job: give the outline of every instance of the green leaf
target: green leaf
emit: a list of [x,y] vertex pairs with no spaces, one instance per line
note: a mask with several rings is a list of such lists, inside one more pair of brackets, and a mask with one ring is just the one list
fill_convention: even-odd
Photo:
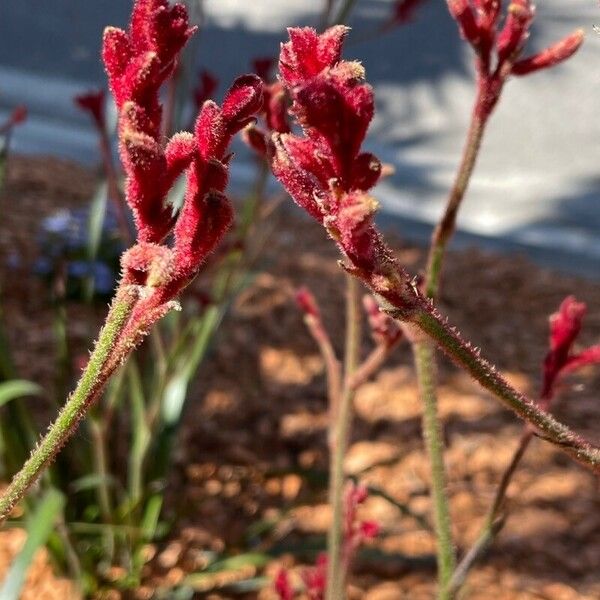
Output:
[[212,305],[202,316],[198,333],[193,339],[192,347],[186,347],[180,358],[173,367],[175,374],[166,385],[162,408],[163,419],[167,426],[173,426],[179,421],[190,381],[193,377],[198,366],[205,355],[213,335],[223,315],[221,308]]
[[106,182],[102,182],[98,187],[91,202],[88,219],[87,258],[93,261],[97,256],[102,237],[102,232],[106,214],[107,200],[108,195]]
[[211,573],[227,570],[236,570],[248,566],[253,566],[259,568],[264,567],[272,558],[269,554],[257,552],[250,552],[231,557],[215,562],[208,567],[207,572],[213,572]]
[[2,406],[13,400],[26,396],[34,396],[43,394],[43,389],[38,385],[30,381],[26,380],[15,379],[0,383],[0,406]]
[[[102,238],[102,233],[106,216],[107,198],[107,183],[103,182],[98,187],[91,202],[88,220],[88,236],[86,253],[89,261],[94,261],[98,254]],[[85,300],[89,302],[93,298],[94,292],[94,277],[91,275],[85,279],[84,294]]]
[[162,508],[163,498],[158,495],[154,495],[148,500],[141,525],[142,533],[145,540],[149,541],[153,540],[156,533],[159,522],[160,513]]
[[52,489],[46,493],[34,514],[28,522],[27,531],[27,539],[22,549],[13,562],[0,590],[0,600],[18,600],[21,594],[21,590],[31,563],[37,550],[46,542],[53,529],[55,521],[64,504],[64,496],[56,490]]
[[115,486],[118,482],[113,476],[108,476],[104,477],[98,474],[91,474],[79,478],[69,484],[70,490],[75,493],[96,488],[104,484],[111,486]]

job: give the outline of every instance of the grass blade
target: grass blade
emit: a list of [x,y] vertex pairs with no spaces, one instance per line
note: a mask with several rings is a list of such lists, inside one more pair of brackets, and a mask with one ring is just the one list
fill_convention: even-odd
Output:
[[0,383],[0,406],[3,406],[13,400],[26,396],[32,396],[41,395],[43,391],[40,386],[28,380],[15,379]]
[[48,491],[30,520],[27,529],[27,539],[22,549],[12,564],[0,590],[0,600],[18,600],[21,594],[21,590],[28,570],[36,552],[45,543],[53,529],[55,521],[64,504],[64,495],[53,489]]

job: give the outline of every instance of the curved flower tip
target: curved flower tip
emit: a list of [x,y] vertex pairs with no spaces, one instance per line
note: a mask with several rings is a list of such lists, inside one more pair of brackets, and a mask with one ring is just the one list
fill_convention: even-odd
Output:
[[396,0],[392,8],[392,14],[387,23],[387,27],[398,25],[403,25],[409,23],[414,20],[417,11],[426,0]]
[[587,310],[586,304],[577,302],[574,296],[568,296],[562,302],[557,312],[549,317],[550,329],[549,343],[550,347],[543,364],[543,380],[541,396],[543,402],[547,405],[554,394],[555,385],[560,375],[566,370],[575,370],[575,364],[579,366],[596,361],[592,360],[577,363],[571,362],[581,355],[571,355],[572,347],[581,330],[583,319]]
[[572,295],[565,298],[561,304],[558,311],[550,316],[550,346],[553,351],[561,351],[568,352],[581,330],[583,319],[587,311],[587,307],[585,303],[577,302],[576,298]]
[[307,316],[318,318],[320,318],[320,311],[316,299],[309,289],[305,287],[301,287],[296,291],[295,298],[297,304],[302,312]]
[[200,70],[198,77],[198,82],[193,92],[194,103],[197,109],[200,109],[204,102],[212,97],[216,90],[218,85],[218,81],[217,77],[207,70]]
[[452,17],[457,21],[462,37],[472,45],[478,44],[481,37],[481,31],[473,10],[468,0],[447,0],[448,9]]
[[263,82],[257,75],[249,74],[237,78],[228,91],[224,99],[222,107],[223,116],[227,119],[234,122],[239,129],[247,124],[245,121],[261,110],[263,103]]
[[109,83],[119,109],[127,99],[136,99],[140,101],[149,94],[157,93],[160,86],[171,74],[179,52],[197,28],[189,27],[187,9],[181,4],[170,5],[168,0],[136,0],[133,10],[128,32],[110,26],[105,30],[103,38],[103,59],[109,79]]
[[274,587],[277,594],[278,594],[279,600],[292,600],[294,596],[294,591],[290,581],[289,575],[287,570],[282,568],[278,571],[274,581]]
[[578,29],[558,42],[539,52],[531,56],[518,61],[512,67],[511,73],[521,76],[526,75],[533,72],[552,67],[570,58],[581,46],[584,40],[584,30]]
[[24,105],[19,105],[14,108],[9,119],[11,127],[22,123],[26,121],[28,116],[28,108]]
[[97,90],[92,90],[74,97],[74,101],[77,106],[90,114],[97,128],[104,131],[105,125],[105,93],[103,89],[99,89]]
[[288,28],[289,42],[282,44],[279,62],[279,69],[283,82],[288,86],[298,85],[315,76],[325,69],[333,66],[340,60],[343,41],[350,28],[342,25],[338,25],[328,29],[325,33],[319,35],[315,29],[309,27],[299,28]]

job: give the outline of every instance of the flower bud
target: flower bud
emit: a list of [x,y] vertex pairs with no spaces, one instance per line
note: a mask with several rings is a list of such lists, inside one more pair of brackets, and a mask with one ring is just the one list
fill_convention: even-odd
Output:
[[571,57],[579,48],[583,42],[584,36],[583,30],[579,29],[568,36],[536,54],[535,55],[516,61],[511,70],[511,74],[522,76],[536,71],[554,66]]

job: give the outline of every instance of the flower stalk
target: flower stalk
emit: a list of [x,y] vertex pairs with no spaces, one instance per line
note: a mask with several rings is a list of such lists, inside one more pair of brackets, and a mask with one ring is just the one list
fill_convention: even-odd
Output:
[[[434,229],[428,254],[424,286],[426,296],[434,300],[438,297],[446,248],[455,231],[458,213],[475,167],[488,120],[500,98],[504,84],[511,73],[523,75],[541,68],[552,66],[567,58],[577,50],[582,38],[579,31],[532,58],[519,61],[533,16],[533,8],[528,0],[518,0],[510,5],[504,27],[498,36],[496,30],[500,13],[500,2],[480,3],[475,11],[467,0],[448,0],[450,12],[459,25],[463,36],[472,46],[476,54],[477,92],[462,157],[441,218]],[[451,598],[453,593],[447,589],[455,564],[444,472],[442,428],[437,409],[435,374],[435,354],[430,342],[417,340],[413,344],[418,383],[424,408],[423,428],[432,470],[432,490],[438,547],[439,598]],[[491,514],[482,535],[481,549],[491,541],[491,533],[496,514]],[[497,61],[492,65],[492,54],[495,49]]]
[[[582,328],[582,321],[587,309],[584,303],[577,302],[573,296],[568,296],[561,304],[558,311],[550,316],[550,329],[549,350],[543,362],[541,391],[538,405],[547,410],[550,406],[555,395],[557,386],[563,375],[588,365],[600,363],[600,345],[592,346],[577,353],[572,352],[573,345]],[[456,569],[448,586],[449,597],[454,597],[463,585],[470,570],[487,550],[503,527],[506,517],[503,513],[508,488],[514,474],[517,470],[534,436],[534,431],[530,425],[525,425],[518,445],[513,453],[512,457],[502,476],[491,505],[486,516],[479,536]]]
[[451,577],[455,567],[455,552],[452,537],[451,522],[448,497],[446,491],[446,475],[444,461],[444,437],[440,420],[438,415],[437,392],[437,378],[435,360],[435,347],[428,341],[413,342],[413,352],[420,397],[423,404],[423,413],[422,420],[423,436],[429,458],[431,470],[431,491],[433,503],[434,524],[436,533],[439,588],[438,596],[441,600],[446,598],[445,589]]
[[471,345],[465,343],[456,330],[443,319],[417,287],[416,283],[393,256],[373,222],[377,206],[375,199],[367,193],[381,176],[381,164],[373,154],[359,152],[374,110],[372,89],[364,82],[364,70],[360,64],[341,60],[341,47],[348,29],[336,25],[320,35],[308,28],[289,30],[290,41],[282,46],[279,64],[282,83],[293,98],[291,112],[302,129],[302,134],[273,134],[269,155],[273,172],[297,204],[324,226],[343,256],[342,267],[363,282],[377,298],[382,310],[403,324],[413,324],[516,414],[534,427],[538,433],[596,472],[600,471],[600,449],[581,438],[507,383]]
[[342,391],[335,403],[331,408],[332,420],[329,443],[330,449],[330,463],[329,496],[332,513],[332,523],[328,533],[328,555],[326,600],[342,600],[345,596],[345,587],[347,572],[347,564],[343,557],[344,517],[344,461],[348,446],[352,423],[355,390],[350,383],[359,363],[361,334],[361,319],[359,282],[351,276],[346,275],[346,331],[344,369],[344,383]]
[[[109,378],[149,333],[153,325],[178,305],[176,297],[196,276],[207,257],[223,239],[233,220],[233,209],[225,193],[228,181],[229,145],[234,135],[247,126],[262,108],[262,81],[255,75],[240,76],[227,92],[221,107],[209,99],[203,104],[195,124],[194,133],[180,132],[165,142],[161,137],[162,107],[159,100],[160,88],[174,71],[180,51],[196,29],[189,26],[187,10],[183,4],[171,4],[166,0],[135,0],[128,31],[108,26],[103,35],[103,60],[119,114],[119,151],[126,174],[126,200],[134,215],[137,232],[136,243],[121,257],[122,277],[106,321],[80,382],[43,439],[0,499],[0,520],[4,519],[49,462],[55,457],[102,391]],[[187,174],[187,186],[182,208],[175,216],[166,195],[178,177]],[[93,117],[101,122],[100,104],[97,96],[92,106]],[[173,244],[164,242],[170,234]]]
[[37,479],[43,470],[55,457],[99,395],[108,379],[119,363],[114,361],[109,369],[107,366],[113,354],[113,348],[127,324],[138,297],[138,290],[132,286],[122,286],[117,293],[88,363],[75,390],[68,399],[55,422],[51,425],[47,433],[34,450],[29,458],[0,498],[0,522],[5,520],[11,511],[27,490]]

